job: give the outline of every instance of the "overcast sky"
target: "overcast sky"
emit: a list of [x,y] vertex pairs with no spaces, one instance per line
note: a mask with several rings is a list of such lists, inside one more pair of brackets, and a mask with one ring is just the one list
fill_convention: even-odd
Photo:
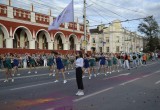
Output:
[[[157,21],[160,26],[160,0],[86,0],[87,2],[87,18],[90,22],[90,26],[98,25],[99,24],[104,23],[102,24],[107,24],[112,21],[118,19],[123,21],[128,19],[129,20],[139,18],[143,18],[147,16],[153,15],[153,16]],[[49,8],[51,8],[53,17],[54,16],[56,16],[72,1],[70,0],[11,0],[13,1],[13,5],[16,6],[27,9],[31,8],[30,7],[30,3],[32,2],[35,6],[35,11],[40,12],[47,14],[49,14],[48,13]],[[74,0],[75,14],[75,18],[78,18],[80,23],[81,21],[82,23],[83,7],[83,0]],[[137,31],[137,27],[141,20],[136,20],[138,21],[133,21],[122,23],[125,28],[132,31]],[[6,3],[6,0],[0,0],[0,3]],[[95,27],[91,27],[89,28],[93,28]]]

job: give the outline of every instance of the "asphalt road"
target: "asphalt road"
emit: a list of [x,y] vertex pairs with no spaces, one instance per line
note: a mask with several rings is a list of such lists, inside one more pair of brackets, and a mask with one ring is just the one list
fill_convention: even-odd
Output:
[[31,74],[27,74],[28,70],[20,70],[21,76],[15,76],[15,81],[13,84],[10,80],[8,83],[4,83],[4,73],[2,70],[0,73],[0,110],[160,110],[160,62],[150,62],[147,66],[143,66],[130,70],[126,70],[122,69],[119,73],[115,72],[106,76],[103,73],[96,77],[92,77],[90,81],[86,72],[85,78],[83,78],[85,90],[84,89],[85,95],[80,97],[75,95],[77,91],[77,87],[75,78],[75,74],[74,70],[71,70],[69,76],[66,72],[66,76],[68,81],[65,85],[63,82],[62,76],[60,73],[60,82],[54,84],[55,77],[51,77],[48,75],[49,71],[47,68],[41,68],[37,69],[38,73],[36,75],[33,71]]

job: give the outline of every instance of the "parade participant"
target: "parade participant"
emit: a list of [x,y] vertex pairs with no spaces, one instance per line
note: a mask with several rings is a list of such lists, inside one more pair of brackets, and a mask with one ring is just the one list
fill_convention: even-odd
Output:
[[47,57],[45,53],[43,56],[44,67],[47,67]]
[[114,53],[112,60],[113,62],[113,71],[112,72],[116,71],[119,72],[118,65],[118,59]]
[[69,59],[67,55],[64,55],[63,57],[63,61],[62,59],[66,72],[67,70],[69,75]]
[[117,54],[118,64],[117,62],[118,65],[116,66],[121,66],[122,67],[121,57],[120,54]]
[[56,80],[53,82],[59,82],[59,74],[60,70],[63,76],[64,81],[63,82],[64,84],[68,82],[67,81],[65,77],[64,68],[64,64],[63,66],[62,60],[60,54],[59,54],[55,52],[54,55],[55,53],[56,63],[57,68],[56,71]]
[[127,52],[124,57],[124,69],[127,65],[127,69],[130,70],[128,58]]
[[112,72],[112,58],[110,54],[107,60],[108,62],[108,72],[106,72],[111,74]]
[[70,62],[70,68],[73,69],[74,65],[73,67],[75,58],[73,54],[71,54],[69,58]]
[[0,55],[0,69],[2,69],[2,62],[3,60],[2,55]]
[[18,70],[19,60],[17,55],[15,55],[13,59],[13,63],[14,67],[13,65],[14,72],[13,77],[16,73],[19,77],[20,73],[19,75]]
[[83,52],[79,52],[77,55],[76,62],[75,60],[76,72],[76,80],[78,88],[78,93],[77,91],[76,95],[80,96],[84,95],[84,90],[83,92],[84,88],[83,84],[82,73],[83,73],[82,70],[84,63],[84,61],[82,53]]
[[86,54],[84,56],[84,67],[83,74],[84,76],[84,71],[87,70],[89,75],[89,79],[91,79],[90,69],[89,64],[89,56],[90,55]]
[[143,65],[147,65],[146,64],[147,57],[146,54],[143,54],[143,58],[142,56],[143,60],[142,64],[143,62]]
[[48,62],[47,60],[49,68],[50,71],[49,76],[52,76],[50,75],[55,76],[54,72],[53,74],[54,66],[54,57],[52,53],[48,56]]
[[23,68],[27,68],[27,54],[26,54],[22,57],[23,67]]
[[94,71],[92,72],[94,72],[94,76],[96,77],[96,73],[95,70],[96,62],[95,57],[96,56],[92,55],[89,60],[90,68],[90,72]]
[[4,82],[8,82],[9,77],[10,77],[12,82],[14,82],[14,80],[12,76],[12,69],[11,60],[12,58],[10,54],[8,53],[5,57],[5,59],[4,57],[5,62],[4,66],[6,70],[5,69],[6,76],[6,80],[4,80]]
[[102,68],[104,69],[104,74],[105,72],[105,60],[106,60],[104,55],[105,54],[101,53],[100,61],[98,62],[100,62],[100,66],[98,72],[97,76],[98,75],[99,75]]
[[30,74],[32,69],[33,66],[35,70],[35,74],[37,74],[36,67],[36,62],[37,64],[35,56],[33,53],[32,56],[28,55],[29,65],[30,70],[29,70],[28,74]]
[[133,59],[133,66],[137,68],[137,62],[136,58],[137,60],[137,56],[134,52],[132,57]]
[[138,55],[137,61],[138,59],[138,65],[141,66],[142,64],[142,57],[141,53],[138,53],[137,57]]

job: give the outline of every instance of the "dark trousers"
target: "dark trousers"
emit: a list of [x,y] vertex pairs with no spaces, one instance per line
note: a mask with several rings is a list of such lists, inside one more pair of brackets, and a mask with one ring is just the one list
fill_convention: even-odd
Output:
[[141,63],[146,65],[146,60],[142,60],[144,61]]
[[79,67],[77,68],[76,69],[76,78],[78,89],[84,90],[82,89],[84,89],[83,85],[82,76],[82,69],[83,68]]

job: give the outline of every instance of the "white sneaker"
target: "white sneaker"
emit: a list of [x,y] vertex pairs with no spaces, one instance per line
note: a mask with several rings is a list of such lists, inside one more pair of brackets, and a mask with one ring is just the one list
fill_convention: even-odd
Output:
[[97,75],[100,75],[100,73],[97,73]]
[[14,79],[10,80],[13,82],[14,82]]
[[55,75],[56,74],[51,75],[54,77]]
[[4,79],[4,82],[8,82],[7,78],[5,81]]
[[78,95],[79,96],[83,96],[84,94],[83,90],[82,92],[81,90]]
[[32,73],[30,72],[29,70],[28,74]]
[[94,74],[94,77],[96,77],[96,74]]
[[77,96],[80,92],[80,91],[79,89],[78,92],[76,94]]
[[70,74],[69,71],[68,74]]
[[109,72],[106,73],[109,74]]
[[35,74],[37,74],[37,71],[35,71]]
[[60,81],[57,80],[54,81],[55,83]]
[[89,76],[89,79],[91,79],[91,76]]
[[118,72],[120,72],[119,69]]
[[82,78],[85,78],[85,76],[82,76]]
[[49,74],[50,77],[52,74]]
[[64,80],[63,82],[64,84],[67,83],[67,80]]

